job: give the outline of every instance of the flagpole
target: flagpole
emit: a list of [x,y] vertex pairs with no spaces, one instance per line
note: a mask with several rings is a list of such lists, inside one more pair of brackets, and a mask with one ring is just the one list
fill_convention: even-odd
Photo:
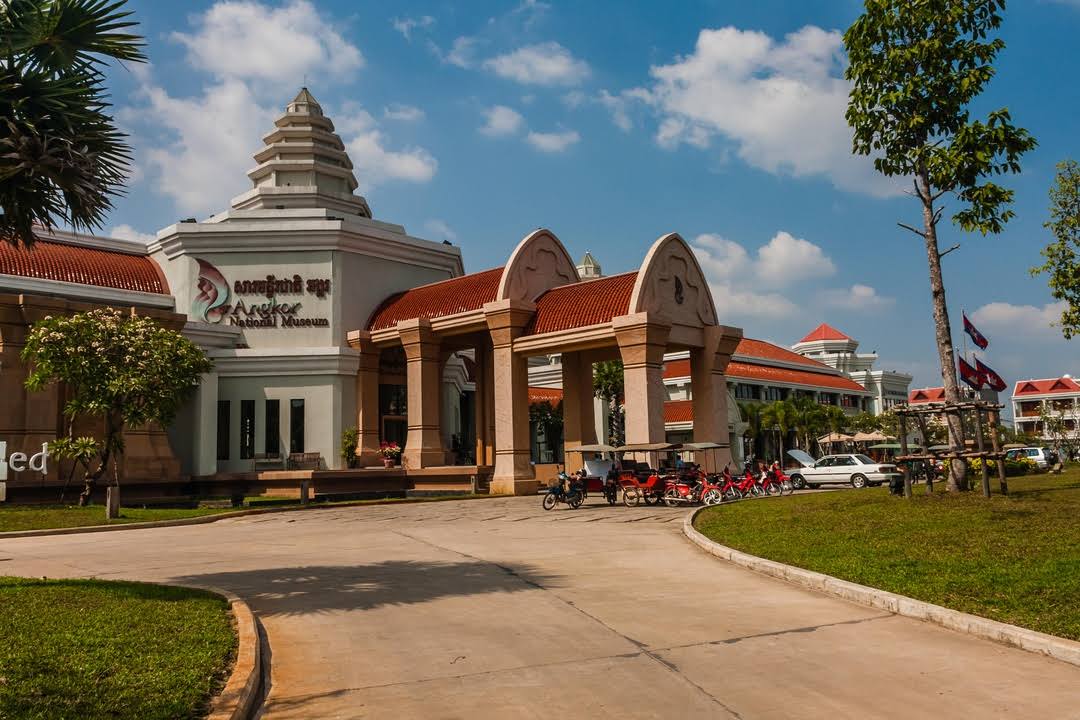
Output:
[[[963,343],[963,351],[965,362],[970,362],[970,357],[968,353],[967,341],[968,337],[966,317],[966,309],[962,307],[962,320],[964,320],[964,327],[962,343]],[[964,394],[967,394],[966,390]]]

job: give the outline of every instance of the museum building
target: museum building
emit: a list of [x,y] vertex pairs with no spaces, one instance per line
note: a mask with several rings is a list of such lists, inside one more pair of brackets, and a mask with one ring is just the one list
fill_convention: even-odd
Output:
[[[665,441],[664,356],[675,352],[686,359],[693,388],[694,440],[719,444],[714,462],[730,459],[731,433],[725,371],[743,332],[721,324],[709,288],[690,247],[674,232],[650,243],[638,271],[596,278],[580,272],[559,239],[545,228],[527,234],[500,267],[465,275],[459,247],[409,236],[402,226],[373,219],[342,142],[316,100],[303,88],[265,137],[248,174],[253,187],[207,220],[187,219],[161,229],[150,245],[43,230],[33,247],[0,244],[0,437],[10,450],[33,451],[58,435],[92,433],[94,428],[68,428],[62,414],[63,390],[29,393],[23,386],[27,371],[19,356],[29,325],[46,315],[108,306],[154,317],[202,347],[215,364],[172,427],[128,428],[121,475],[124,486],[152,495],[229,486],[254,491],[309,478],[326,492],[391,488],[485,486],[497,493],[532,493],[538,485],[530,452],[529,358],[560,356],[565,451],[597,441],[591,365],[603,359],[623,360],[627,443]],[[9,497],[39,495],[64,482],[68,467],[54,462],[47,473],[18,472],[8,478]],[[384,440],[404,444],[402,468],[386,469],[376,453]],[[340,457],[341,432],[355,426],[360,438],[355,460]]]

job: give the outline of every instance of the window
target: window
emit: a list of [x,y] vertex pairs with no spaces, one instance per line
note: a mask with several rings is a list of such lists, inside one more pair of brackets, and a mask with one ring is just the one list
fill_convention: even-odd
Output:
[[834,466],[850,466],[856,464],[855,460],[849,456],[840,456],[835,460]]
[[267,456],[274,457],[280,455],[280,401],[276,399],[269,399],[265,401],[265,430],[264,449]]
[[240,459],[253,459],[255,452],[255,400],[241,400],[240,429]]
[[290,453],[304,453],[305,428],[304,407],[305,401],[302,399],[292,399],[290,402]]
[[757,386],[742,383],[738,383],[735,388],[735,393],[736,399],[743,400],[755,400],[758,396],[758,390]]
[[[876,461],[864,454],[855,455],[855,459],[857,459],[859,464],[869,465],[876,464]],[[854,462],[849,464],[855,464]]]
[[772,387],[766,387],[764,390],[764,400],[769,401],[784,400],[784,391],[782,388]]
[[230,430],[230,418],[231,414],[230,401],[226,400],[219,400],[217,404],[217,460],[229,460]]

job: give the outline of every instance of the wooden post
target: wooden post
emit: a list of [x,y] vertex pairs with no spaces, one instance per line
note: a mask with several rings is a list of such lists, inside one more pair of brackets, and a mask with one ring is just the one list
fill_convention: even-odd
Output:
[[[983,434],[983,416],[984,408],[980,405],[975,408],[977,448],[980,454],[981,464],[981,471],[982,489],[984,497],[988,498],[991,496],[989,480],[989,474],[987,464],[989,459],[985,454],[985,448]],[[1000,466],[1000,462],[996,463]]]
[[990,415],[989,421],[991,433],[991,440],[997,463],[1000,491],[1002,495],[1008,495],[1008,489],[1004,455],[1001,452],[997,429],[999,414],[995,409]]
[[[907,426],[907,418],[906,414],[900,414],[898,418],[899,420],[899,425],[901,449],[901,455],[905,457],[908,453]],[[908,501],[912,498],[911,475],[911,462],[906,460],[901,469],[903,474],[904,488],[904,496]]]
[[[929,451],[930,443],[926,425],[926,417],[922,414],[917,414],[916,419],[919,425],[923,443],[927,453],[932,455],[936,458],[936,454]],[[936,467],[931,467],[927,473],[926,491],[928,495],[933,493],[933,485],[936,471]]]
[[111,485],[107,487],[106,496],[106,519],[109,520],[120,518],[120,488],[116,485]]

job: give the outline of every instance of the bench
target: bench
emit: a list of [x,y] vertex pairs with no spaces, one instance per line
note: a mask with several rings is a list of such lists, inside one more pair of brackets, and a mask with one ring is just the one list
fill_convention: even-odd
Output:
[[268,470],[282,470],[285,466],[284,458],[279,454],[267,454],[256,454],[253,459],[254,471]]
[[286,469],[309,470],[316,470],[321,469],[322,463],[321,453],[315,452],[313,453],[291,453],[288,457]]

